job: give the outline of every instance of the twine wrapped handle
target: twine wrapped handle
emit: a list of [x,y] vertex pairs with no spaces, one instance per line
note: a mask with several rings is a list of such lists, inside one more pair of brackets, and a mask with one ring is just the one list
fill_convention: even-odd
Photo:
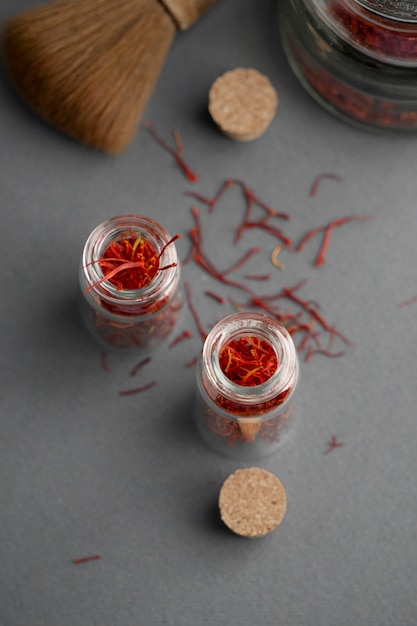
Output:
[[210,8],[215,4],[217,0],[160,0],[161,3],[171,16],[180,30],[186,30],[191,26]]

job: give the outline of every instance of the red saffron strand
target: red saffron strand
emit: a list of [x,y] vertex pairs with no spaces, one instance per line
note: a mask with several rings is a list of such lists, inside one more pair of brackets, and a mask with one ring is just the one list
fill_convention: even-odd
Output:
[[204,270],[211,276],[220,282],[242,290],[251,295],[253,294],[250,289],[243,284],[229,279],[219,270],[215,267],[203,249],[201,229],[199,218],[199,213],[197,207],[192,207],[191,211],[195,221],[195,226],[188,231],[192,242],[191,258]]
[[145,385],[139,387],[128,389],[123,389],[119,391],[119,395],[129,395],[143,392],[151,388],[157,384],[155,380]]
[[248,204],[256,204],[266,212],[268,217],[278,217],[282,219],[289,220],[291,216],[287,213],[278,211],[272,208],[264,202],[249,188],[247,184],[242,181],[238,179],[232,179],[234,184],[239,185],[242,189]]
[[[240,185],[244,194],[246,202],[246,208],[242,222],[236,229],[235,238],[235,244],[239,241],[244,231],[251,228],[259,228],[280,239],[285,246],[290,246],[292,242],[279,228],[275,227],[268,222],[269,218],[276,217],[287,220],[291,218],[288,213],[279,212],[272,208],[261,200],[245,183],[239,180],[234,180],[235,184]],[[263,209],[267,214],[265,217],[257,221],[251,220],[254,206],[256,205]]]
[[111,371],[107,361],[107,352],[103,352],[105,351],[101,352],[100,359],[101,365],[104,371],[108,373],[112,372]]
[[222,275],[224,276],[233,272],[240,268],[254,255],[262,251],[262,249],[258,247],[256,247],[249,249],[242,257],[242,258],[235,263],[230,267],[227,269],[222,271]]
[[336,335],[342,339],[345,343],[349,345],[353,345],[353,343],[343,334],[339,331],[329,325],[325,319],[318,313],[317,309],[308,302],[303,300],[294,294],[294,290],[287,287],[283,288],[283,294],[289,299],[293,301],[298,304],[301,308],[305,310],[327,331]]
[[97,560],[101,559],[101,556],[97,554],[93,555],[90,555],[88,556],[75,559],[73,559],[73,563],[79,565],[77,564],[82,564],[90,561]]
[[220,304],[224,304],[226,300],[221,296],[211,291],[207,290],[205,291],[205,295],[206,295],[211,298],[218,302]]
[[327,446],[328,446],[324,453],[324,454],[328,454],[336,448],[341,447],[345,445],[344,442],[339,441],[335,435],[334,434],[329,442],[327,442]]
[[194,358],[189,360],[186,364],[187,367],[190,367],[196,364],[198,360],[198,357],[194,357]]
[[342,182],[344,180],[343,179],[340,175],[332,173],[322,173],[315,178],[310,188],[310,192],[309,193],[310,197],[313,197],[317,195],[317,192],[321,182],[326,179],[334,180],[338,182]]
[[174,138],[176,145],[176,150],[167,144],[159,135],[156,131],[154,125],[150,122],[145,122],[144,125],[150,132],[153,137],[161,147],[173,156],[176,162],[190,183],[198,182],[198,177],[196,173],[190,169],[183,159],[183,145],[178,131],[174,131]]
[[333,230],[337,227],[354,220],[362,220],[362,221],[374,219],[376,218],[373,216],[348,216],[350,217],[336,219],[327,226],[325,230],[322,245],[316,258],[315,263],[316,266],[320,266],[325,263],[325,255],[327,251],[330,241]]
[[417,295],[411,298],[404,301],[400,302],[398,306],[401,308],[407,306],[408,306],[417,302]]
[[185,282],[184,285],[188,307],[194,319],[196,326],[203,341],[207,338],[207,334],[203,326],[197,311],[193,303],[191,294],[191,290],[188,282]]
[[190,330],[186,329],[175,338],[172,340],[168,346],[169,348],[173,348],[174,347],[179,343],[184,340],[192,337],[192,333]]
[[221,198],[224,194],[226,190],[234,184],[234,181],[231,179],[227,179],[223,184],[221,188],[213,198],[210,198],[194,192],[188,191],[185,192],[185,195],[188,195],[205,204],[209,207],[209,213],[213,212],[215,207]]
[[258,274],[260,275],[252,274],[246,274],[245,273],[244,278],[249,280],[266,281],[271,279],[271,275],[269,274]]
[[304,247],[305,243],[315,235],[324,232],[324,238],[315,261],[315,266],[321,266],[325,261],[325,255],[327,251],[332,233],[335,228],[352,221],[366,221],[374,219],[376,217],[371,215],[367,216],[354,215],[350,216],[337,218],[326,225],[314,228],[307,232],[299,242],[296,248],[297,251],[301,251]]
[[139,371],[141,369],[148,363],[152,360],[151,359],[148,355],[148,357],[146,357],[137,364],[132,370],[130,374],[131,376],[135,376]]
[[283,233],[282,230],[268,223],[266,218],[260,219],[262,220],[254,221],[244,220],[241,224],[236,230],[235,239],[235,243],[238,243],[244,231],[254,228],[258,228],[261,230],[263,230],[281,241],[286,247],[290,247],[293,241]]
[[317,354],[319,355],[323,355],[329,357],[333,357],[337,358],[341,357],[345,355],[345,351],[340,351],[336,353],[333,353],[326,349],[311,349],[308,361],[313,356]]
[[[167,248],[170,245],[180,238],[182,237],[181,233],[178,233],[172,237],[162,248],[158,255],[158,260],[160,259]],[[160,268],[158,269],[162,269],[164,268]]]

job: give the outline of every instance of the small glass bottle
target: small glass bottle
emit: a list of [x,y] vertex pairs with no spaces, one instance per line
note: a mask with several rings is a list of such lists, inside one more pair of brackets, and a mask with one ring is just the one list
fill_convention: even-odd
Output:
[[197,368],[197,389],[196,416],[198,427],[205,441],[216,451],[239,460],[253,460],[275,452],[288,433],[293,421],[293,396],[299,376],[299,367],[295,346],[287,329],[272,317],[254,312],[239,312],[226,317],[215,325],[206,338]]
[[302,84],[314,99],[339,118],[369,130],[393,132],[417,131],[417,0],[280,0],[278,18],[282,42],[291,67]]
[[[79,276],[80,284],[83,295],[82,304],[83,317],[88,328],[99,343],[106,349],[125,351],[149,351],[161,343],[171,332],[179,316],[183,301],[180,277],[180,266],[174,241],[162,226],[150,218],[134,215],[125,215],[111,218],[95,228],[88,238],[83,252]],[[126,288],[119,284],[118,272],[112,276],[104,272],[106,268],[117,266],[118,259],[114,259],[114,249],[119,255],[119,247],[124,246],[132,256],[131,266],[138,257],[138,245],[150,255],[155,263],[152,267],[152,277],[147,284],[139,288]],[[129,260],[129,256],[123,257],[118,266]]]

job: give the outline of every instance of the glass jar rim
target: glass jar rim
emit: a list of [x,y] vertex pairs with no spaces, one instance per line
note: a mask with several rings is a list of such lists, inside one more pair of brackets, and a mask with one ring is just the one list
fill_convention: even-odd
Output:
[[[90,234],[83,249],[81,270],[87,283],[86,292],[90,291],[109,304],[117,305],[123,303],[124,306],[136,306],[142,302],[151,300],[160,296],[162,290],[168,290],[178,275],[178,257],[174,242],[163,250],[165,245],[169,243],[171,237],[166,229],[153,219],[135,214],[115,216],[99,224]],[[162,271],[159,269],[149,284],[142,288],[129,290],[122,290],[105,278],[98,262],[110,243],[122,239],[123,232],[128,236],[133,233],[143,235],[155,248],[159,254],[162,250],[161,261],[162,266],[174,265]]]
[[[270,316],[262,313],[252,312],[238,312],[230,315],[216,323],[207,336],[202,351],[201,358],[206,367],[206,373],[212,385],[225,397],[232,396],[235,401],[245,403],[249,405],[267,401],[285,391],[293,381],[293,388],[295,388],[298,376],[298,361],[295,347],[292,339],[286,327]],[[223,371],[220,365],[219,358],[222,347],[228,342],[239,337],[248,335],[263,339],[270,344],[277,356],[278,365],[274,373],[264,382],[258,385],[250,386],[244,386],[230,380]]]

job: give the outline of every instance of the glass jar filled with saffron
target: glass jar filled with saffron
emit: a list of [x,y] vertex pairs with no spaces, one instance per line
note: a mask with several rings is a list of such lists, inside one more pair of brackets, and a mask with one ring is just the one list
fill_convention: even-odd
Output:
[[340,118],[363,128],[391,132],[408,132],[417,130],[417,0],[280,0],[278,16],[282,42],[291,67],[307,91],[325,108]]
[[80,270],[80,283],[83,295],[83,316],[87,326],[99,343],[106,349],[149,351],[166,339],[175,325],[182,306],[182,293],[180,277],[180,266],[174,241],[181,235],[172,236],[159,224],[150,218],[134,215],[126,215],[112,218],[96,227],[88,238],[84,248]]
[[215,325],[206,338],[199,361],[197,373],[197,389],[196,418],[199,429],[205,441],[218,452],[239,460],[253,460],[273,453],[287,436],[293,421],[293,395],[298,381],[299,369],[296,351],[292,338],[286,328],[272,317],[258,313],[240,312],[226,317]]

